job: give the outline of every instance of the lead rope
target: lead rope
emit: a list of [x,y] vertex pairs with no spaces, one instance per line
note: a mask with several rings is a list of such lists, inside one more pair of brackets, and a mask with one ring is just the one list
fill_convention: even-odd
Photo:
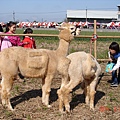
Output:
[[96,34],[93,34],[91,39],[90,40],[90,54],[92,54],[92,42],[93,44],[96,39],[97,41],[98,36]]

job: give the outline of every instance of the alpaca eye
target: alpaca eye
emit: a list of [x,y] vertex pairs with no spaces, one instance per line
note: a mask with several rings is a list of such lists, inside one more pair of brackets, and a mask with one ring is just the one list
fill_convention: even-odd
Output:
[[71,28],[72,31],[74,28]]

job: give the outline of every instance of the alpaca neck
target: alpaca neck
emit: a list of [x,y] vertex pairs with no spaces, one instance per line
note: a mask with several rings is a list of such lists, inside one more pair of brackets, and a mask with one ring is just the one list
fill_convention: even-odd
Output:
[[58,55],[62,56],[66,56],[68,52],[69,44],[69,42],[67,42],[63,39],[60,39],[59,45],[57,50],[56,51]]

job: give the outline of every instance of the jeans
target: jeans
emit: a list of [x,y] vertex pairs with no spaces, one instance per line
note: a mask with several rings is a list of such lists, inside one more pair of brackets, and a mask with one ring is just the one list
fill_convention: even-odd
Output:
[[118,82],[120,85],[120,68],[119,66],[118,78]]
[[118,70],[116,70],[112,72],[112,83],[117,84],[118,84],[117,71]]

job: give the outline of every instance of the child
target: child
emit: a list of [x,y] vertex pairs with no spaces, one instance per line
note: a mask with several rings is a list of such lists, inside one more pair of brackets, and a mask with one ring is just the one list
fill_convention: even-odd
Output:
[[[24,46],[22,45],[26,44],[28,43],[24,43],[20,41],[20,37],[18,36],[5,36],[2,42],[1,49],[2,50],[6,48],[8,48],[14,46]],[[6,29],[5,33],[10,34],[15,34],[16,30],[16,23],[11,21],[8,23],[7,22]]]
[[[114,63],[115,63],[115,64],[111,71],[108,72],[112,73],[112,81],[111,86],[113,87],[117,87],[119,83],[119,81],[117,80],[119,80],[117,76],[117,70],[120,66],[120,51],[119,44],[116,42],[112,42],[109,47],[110,57],[110,61]],[[118,77],[119,75],[120,73],[118,73]]]
[[[10,40],[9,42],[8,36],[0,36],[0,51],[4,49],[5,48],[11,47],[12,46]],[[2,26],[0,24],[0,32],[1,34],[4,33]]]
[[[28,36],[24,36],[23,39],[22,43],[23,41],[23,43],[27,42],[29,44],[24,44],[23,47],[25,48],[29,48],[36,49],[36,46],[35,41],[32,37]],[[30,28],[27,28],[24,32],[24,34],[32,34],[33,32],[34,31]]]

